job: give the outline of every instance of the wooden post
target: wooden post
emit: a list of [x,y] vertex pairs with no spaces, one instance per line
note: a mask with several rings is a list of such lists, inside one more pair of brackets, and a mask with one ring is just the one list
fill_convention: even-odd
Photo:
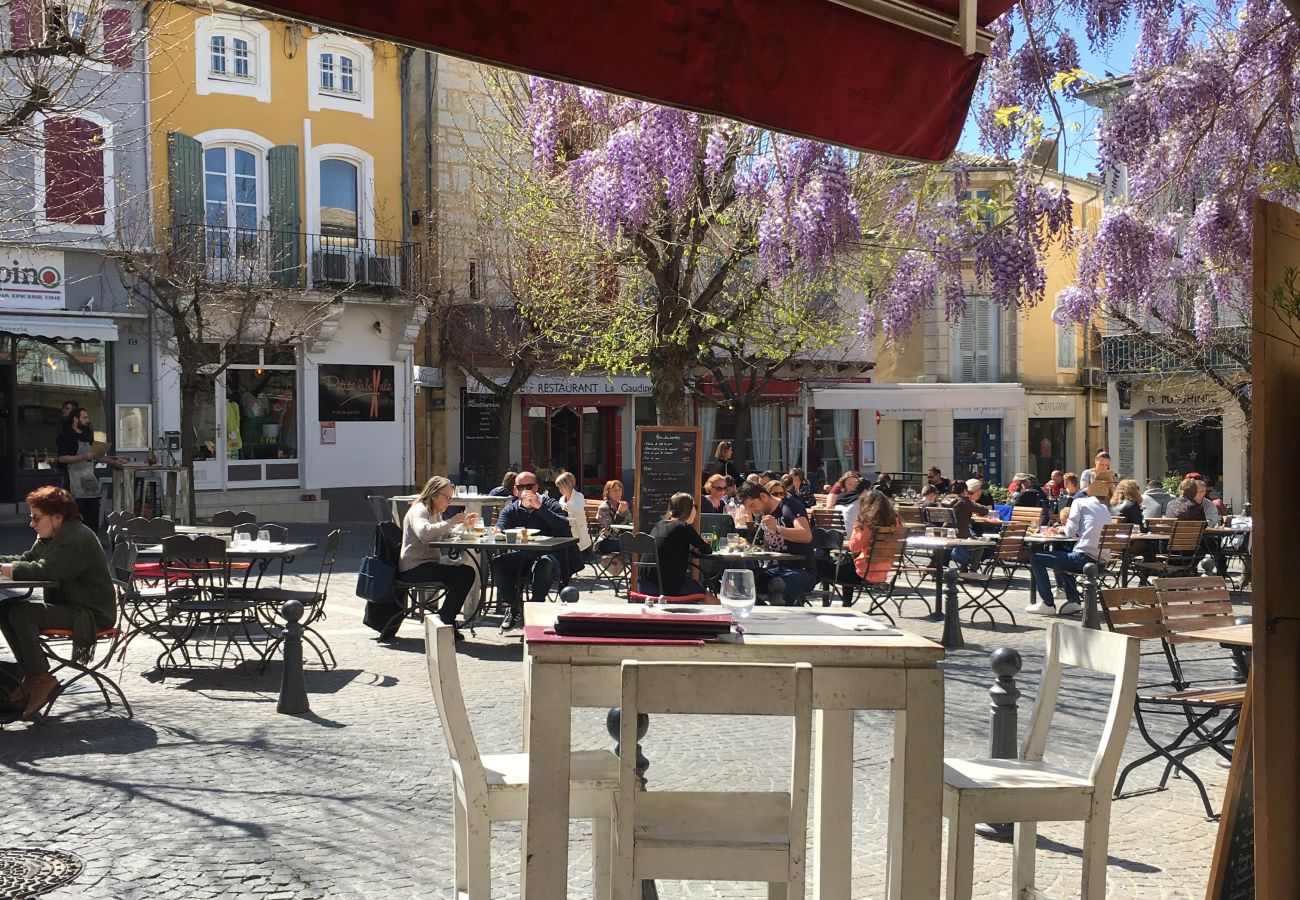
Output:
[[1251,703],[1255,709],[1254,769],[1258,783],[1268,787],[1256,795],[1255,814],[1257,896],[1261,898],[1300,897],[1300,854],[1295,853],[1300,823],[1300,719],[1295,713],[1300,703],[1300,593],[1294,589],[1294,539],[1289,533],[1295,507],[1286,492],[1277,490],[1278,478],[1294,468],[1296,449],[1300,444],[1300,322],[1281,313],[1273,306],[1273,291],[1284,288],[1288,271],[1300,271],[1300,214],[1276,204],[1259,200],[1254,217],[1252,382],[1253,400],[1250,477],[1253,520],[1253,651]]

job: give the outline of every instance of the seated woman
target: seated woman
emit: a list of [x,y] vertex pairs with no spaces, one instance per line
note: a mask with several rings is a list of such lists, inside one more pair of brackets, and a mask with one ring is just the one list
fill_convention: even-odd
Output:
[[48,485],[32,492],[25,498],[30,511],[30,526],[38,537],[30,550],[20,555],[0,558],[0,575],[17,580],[57,582],[57,587],[46,588],[43,601],[13,599],[0,602],[0,633],[15,658],[23,676],[22,684],[9,697],[10,703],[24,702],[23,717],[33,717],[58,690],[58,681],[49,673],[49,664],[37,636],[42,629],[65,629],[73,632],[74,659],[87,663],[93,654],[96,631],[113,627],[117,618],[117,602],[103,549],[96,534],[83,523],[75,501],[67,490]]
[[1148,531],[1142,512],[1142,496],[1140,487],[1135,479],[1123,479],[1117,485],[1110,499],[1112,513],[1114,521],[1126,522],[1135,526],[1144,534]]
[[598,553],[617,553],[620,549],[619,537],[612,529],[613,525],[632,525],[631,509],[624,497],[624,488],[621,481],[613,479],[605,483],[603,491],[603,501],[597,512],[598,542],[596,546]]
[[709,514],[727,514],[735,504],[727,497],[728,488],[726,478],[721,475],[714,474],[707,478],[704,486],[705,492],[701,502],[701,512]]
[[[433,476],[428,480],[419,497],[410,507],[403,519],[399,572],[400,580],[411,583],[432,582],[445,585],[446,595],[438,611],[439,618],[446,624],[453,625],[471,591],[475,588],[476,572],[470,565],[457,562],[444,562],[440,550],[429,546],[430,541],[447,540],[456,524],[471,527],[478,518],[477,514],[461,512],[447,519],[443,518],[454,494],[454,484],[443,476]],[[457,640],[463,639],[457,629]]]
[[556,478],[555,483],[560,495],[560,503],[568,515],[573,536],[578,540],[577,551],[584,555],[593,546],[587,524],[585,495],[576,490],[576,478],[571,472],[563,471]]
[[856,554],[854,562],[857,577],[869,583],[881,583],[889,579],[893,561],[878,561],[869,568],[868,564],[876,528],[900,527],[901,523],[889,496],[880,491],[874,490],[863,495],[859,508],[858,516],[851,535],[849,545],[850,551]]
[[815,506],[815,496],[812,485],[808,482],[803,468],[793,467],[786,477],[792,481],[787,485],[788,493],[802,501],[808,507]]
[[670,498],[667,515],[653,527],[651,534],[655,541],[659,592],[666,596],[681,596],[693,594],[706,594],[711,602],[717,602],[689,572],[690,557],[692,548],[705,557],[713,552],[693,526],[697,515],[694,497],[688,492],[679,492]]
[[827,498],[827,505],[833,507],[847,505],[856,499],[861,479],[857,471],[849,471],[844,473],[830,489]]

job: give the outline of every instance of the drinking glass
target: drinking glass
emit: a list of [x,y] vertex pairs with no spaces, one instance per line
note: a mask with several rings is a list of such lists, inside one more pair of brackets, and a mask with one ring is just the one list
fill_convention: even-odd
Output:
[[756,602],[756,590],[753,571],[746,569],[726,569],[722,574],[718,597],[721,604],[732,612],[733,620],[737,622],[750,614]]
[[478,485],[471,484],[467,486],[468,494],[470,495],[477,496],[479,493],[479,489]]
[[258,530],[257,541],[261,544],[266,544],[270,543],[270,532],[265,529]]

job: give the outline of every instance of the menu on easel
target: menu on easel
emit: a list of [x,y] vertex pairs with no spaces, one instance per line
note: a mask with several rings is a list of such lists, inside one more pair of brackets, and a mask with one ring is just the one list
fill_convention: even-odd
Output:
[[1252,733],[1250,714],[1250,689],[1242,707],[1215,848],[1206,900],[1255,900],[1253,770]]
[[[671,496],[679,492],[687,492],[697,497],[701,480],[700,428],[692,426],[641,426],[636,429],[636,465],[633,496],[634,523],[636,532],[647,533],[665,516]],[[636,590],[634,567],[631,589]]]
[[700,428],[691,426],[643,426],[637,428],[636,463],[634,498],[635,525],[638,532],[648,532],[666,514],[672,494],[686,492],[698,497],[701,474],[700,449]]

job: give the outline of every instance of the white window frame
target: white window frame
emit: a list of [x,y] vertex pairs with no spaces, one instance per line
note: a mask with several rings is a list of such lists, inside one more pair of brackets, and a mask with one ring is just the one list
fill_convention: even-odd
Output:
[[[39,114],[33,117],[32,127],[39,131],[38,149],[33,154],[34,167],[33,176],[33,212],[35,229],[47,234],[75,237],[108,237],[115,233],[116,184],[115,180],[113,127],[109,119],[88,110],[54,116]],[[52,118],[78,118],[93,122],[100,128],[104,139],[103,165],[105,220],[102,225],[68,223],[46,218],[45,201],[46,182],[45,175],[46,152],[45,129],[46,121]]]
[[[1001,376],[1001,307],[987,297],[970,297],[968,301],[966,311],[952,330],[952,346],[951,350],[952,368],[951,380],[955,383],[997,383]],[[984,316],[987,330],[985,346],[981,349],[978,334],[978,316]],[[969,374],[963,371],[963,355],[967,353],[972,354],[972,370]],[[981,378],[979,371],[981,356],[986,365],[987,378]]]
[[320,204],[321,200],[320,163],[327,159],[340,159],[356,165],[358,172],[358,239],[364,241],[376,239],[375,210],[375,170],[373,156],[365,151],[351,145],[339,144],[322,144],[311,147],[306,176],[306,214],[307,234],[320,235]]
[[[1078,371],[1078,366],[1077,325],[1072,322],[1065,325],[1057,325],[1056,344],[1056,367],[1059,372],[1066,372],[1073,373]],[[1064,352],[1068,347],[1069,352],[1068,359]]]
[[[310,111],[334,110],[359,114],[366,118],[374,118],[374,73],[373,50],[363,42],[333,33],[320,33],[308,39],[308,107]],[[336,82],[340,77],[337,61],[340,55],[354,59],[355,65],[356,93],[346,94],[337,89],[327,90],[321,86],[321,56],[326,53],[334,54]]]
[[[98,16],[91,34],[84,38],[91,53],[103,53],[105,49],[103,13],[111,7],[100,0],[93,0],[96,7],[95,11]],[[89,71],[108,72],[113,68],[107,61],[93,59],[78,59],[74,61],[71,57],[56,56],[50,59],[56,65],[66,67],[74,66]],[[92,0],[63,0],[63,6],[73,12],[85,15],[88,20],[91,10]],[[42,22],[40,26],[43,32],[46,24]]]
[[[271,74],[270,31],[265,25],[247,18],[224,14],[210,14],[197,18],[195,28],[195,39],[196,91],[197,95],[228,94],[250,97],[260,102],[269,103],[271,99]],[[211,41],[214,36],[224,36],[228,41],[236,38],[246,40],[250,46],[252,73],[249,78],[228,74],[216,74],[211,71]],[[228,47],[227,54],[233,54],[233,48]]]

